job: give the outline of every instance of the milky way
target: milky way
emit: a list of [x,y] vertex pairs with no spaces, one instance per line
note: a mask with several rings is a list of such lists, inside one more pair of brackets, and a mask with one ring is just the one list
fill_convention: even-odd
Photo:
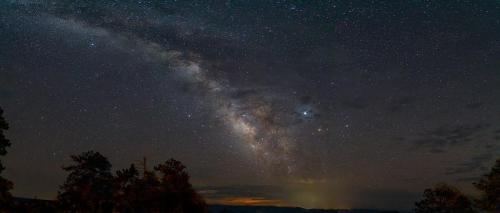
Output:
[[[306,119],[312,119],[311,106],[299,106],[295,112],[282,106],[273,105],[277,100],[271,95],[261,94],[267,92],[248,92],[248,94],[234,94],[238,93],[244,93],[241,88],[236,88],[222,76],[215,78],[203,67],[207,62],[200,56],[195,53],[167,48],[157,43],[143,40],[134,35],[121,35],[102,28],[92,27],[84,23],[70,19],[66,20],[48,16],[48,25],[54,25],[76,33],[86,33],[95,38],[105,39],[119,49],[127,50],[131,48],[134,50],[133,54],[139,55],[145,60],[162,65],[166,72],[172,72],[176,78],[194,90],[189,95],[197,95],[207,100],[213,111],[215,117],[224,122],[241,140],[240,144],[253,152],[255,160],[263,169],[276,175],[295,175],[298,165],[294,162],[303,161],[298,155],[293,142],[289,135],[292,130],[289,126],[293,125],[293,120]],[[94,41],[88,45],[95,46]]]
[[5,159],[5,176],[16,184],[13,192],[16,196],[53,198],[66,174],[59,168],[70,161],[67,156],[88,150],[99,151],[109,158],[116,170],[146,157],[151,165],[172,157],[186,164],[195,187],[212,203],[255,202],[267,205],[286,205],[319,208],[363,208],[410,209],[425,189],[437,182],[447,182],[473,194],[471,183],[499,156],[500,120],[499,108],[500,3],[495,0],[473,1],[248,1],[193,1],[0,0],[0,104],[11,127],[7,134],[13,145]]
[[186,58],[181,52],[173,51],[164,51],[158,50],[157,54],[168,63],[176,74],[182,79],[198,90],[201,90],[204,95],[211,103],[216,117],[224,121],[233,132],[238,134],[245,146],[251,149],[256,155],[260,164],[265,164],[285,166],[289,174],[293,172],[294,168],[293,144],[288,137],[286,128],[276,123],[275,120],[279,118],[281,112],[273,108],[270,104],[258,97],[248,97],[237,99],[230,97],[232,91],[239,90],[230,86],[230,82],[225,84],[219,83],[223,80],[210,78],[209,71],[202,68],[201,62]]

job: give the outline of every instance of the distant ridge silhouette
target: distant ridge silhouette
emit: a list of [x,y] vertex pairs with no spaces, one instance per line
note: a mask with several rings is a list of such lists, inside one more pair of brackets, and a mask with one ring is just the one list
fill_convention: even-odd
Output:
[[[389,211],[370,209],[354,209],[350,210],[338,209],[339,210],[331,209],[308,209],[297,207],[288,207],[266,206],[243,206],[221,205],[216,204],[212,205],[209,205],[209,212],[212,213],[278,213],[404,213],[399,211]],[[53,205],[56,202],[51,200],[35,199],[16,197],[14,199],[17,204],[22,204],[31,208],[29,212],[51,212],[47,206]]]

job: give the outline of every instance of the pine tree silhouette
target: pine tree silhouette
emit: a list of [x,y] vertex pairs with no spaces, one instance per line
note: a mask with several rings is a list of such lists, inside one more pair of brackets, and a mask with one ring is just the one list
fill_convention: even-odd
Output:
[[71,156],[74,164],[63,168],[64,170],[70,172],[64,184],[62,185],[58,194],[58,201],[61,209],[70,212],[111,212],[112,208],[112,201],[113,189],[112,184],[113,176],[111,173],[111,164],[107,159],[98,152],[90,151],[81,154]]

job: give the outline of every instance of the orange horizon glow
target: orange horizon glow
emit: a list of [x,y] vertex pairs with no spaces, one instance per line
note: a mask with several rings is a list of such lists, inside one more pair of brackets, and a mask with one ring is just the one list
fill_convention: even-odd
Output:
[[208,202],[212,204],[235,205],[274,205],[278,206],[283,205],[283,201],[278,199],[270,199],[262,197],[227,197],[229,198],[213,199],[214,200],[209,199]]

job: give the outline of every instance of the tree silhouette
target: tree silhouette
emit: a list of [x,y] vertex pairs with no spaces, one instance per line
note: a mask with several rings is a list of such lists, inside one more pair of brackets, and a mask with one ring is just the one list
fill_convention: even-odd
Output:
[[148,213],[152,212],[163,213],[189,212],[190,213],[204,213],[208,212],[207,205],[201,196],[196,193],[189,181],[189,176],[182,163],[173,159],[168,160],[164,163],[154,167],[154,171],[147,171],[145,166],[142,177],[133,163],[129,168],[117,171],[114,177],[111,172],[111,165],[107,159],[98,152],[89,151],[82,154],[70,156],[75,164],[62,168],[70,173],[65,182],[60,188],[58,195],[58,207],[63,212],[90,212],[105,213],[109,212],[130,213]]
[[162,164],[157,165],[157,166],[153,168],[161,174],[161,183],[171,191],[183,191],[187,189],[191,188],[191,184],[189,182],[189,176],[185,170],[186,168],[181,162],[174,159],[170,159]]
[[129,168],[118,171],[114,183],[114,194],[113,198],[114,208],[115,211],[124,213],[133,212],[159,212],[161,203],[160,196],[160,182],[154,173],[145,171],[142,178],[139,177],[139,173],[133,164]]
[[476,204],[480,209],[493,212],[494,211],[496,212],[500,210],[500,158],[497,159],[495,164],[489,173],[484,175],[479,181],[473,184],[476,188],[482,192],[481,197],[476,200]]
[[161,196],[162,204],[160,208],[162,212],[208,212],[207,206],[203,199],[198,195],[189,182],[189,176],[185,169],[186,167],[180,162],[174,159],[170,159],[165,162],[153,168],[160,173]]
[[415,203],[416,207],[415,212],[418,213],[470,213],[475,212],[472,207],[471,201],[456,188],[443,183],[437,185],[431,189],[426,189],[424,192],[424,199],[420,201]]
[[162,192],[159,179],[154,172],[144,171],[143,177],[134,188],[136,192],[140,196],[137,202],[136,211],[134,212],[160,212],[163,201],[161,196]]
[[114,206],[114,210],[120,212],[133,212],[134,206],[140,195],[136,193],[135,187],[138,185],[139,179],[139,173],[134,164],[132,164],[128,169],[124,169],[117,172],[113,182],[114,182],[113,199]]
[[98,152],[88,151],[76,156],[72,155],[71,157],[75,164],[67,167],[63,167],[64,170],[70,172],[58,195],[58,201],[62,210],[70,212],[111,212],[112,206],[112,202],[113,188],[112,183],[113,177],[110,171],[111,165],[107,159]]
[[[0,176],[0,211],[7,209],[11,204],[12,201],[12,197],[9,191],[13,188],[13,183],[6,179]],[[3,111],[1,107],[0,108],[0,156],[4,156],[8,153],[7,152],[6,148],[10,146],[11,145],[9,140],[8,140],[4,134],[4,131],[9,129],[9,126],[3,116]],[[0,160],[0,175],[5,168]]]

